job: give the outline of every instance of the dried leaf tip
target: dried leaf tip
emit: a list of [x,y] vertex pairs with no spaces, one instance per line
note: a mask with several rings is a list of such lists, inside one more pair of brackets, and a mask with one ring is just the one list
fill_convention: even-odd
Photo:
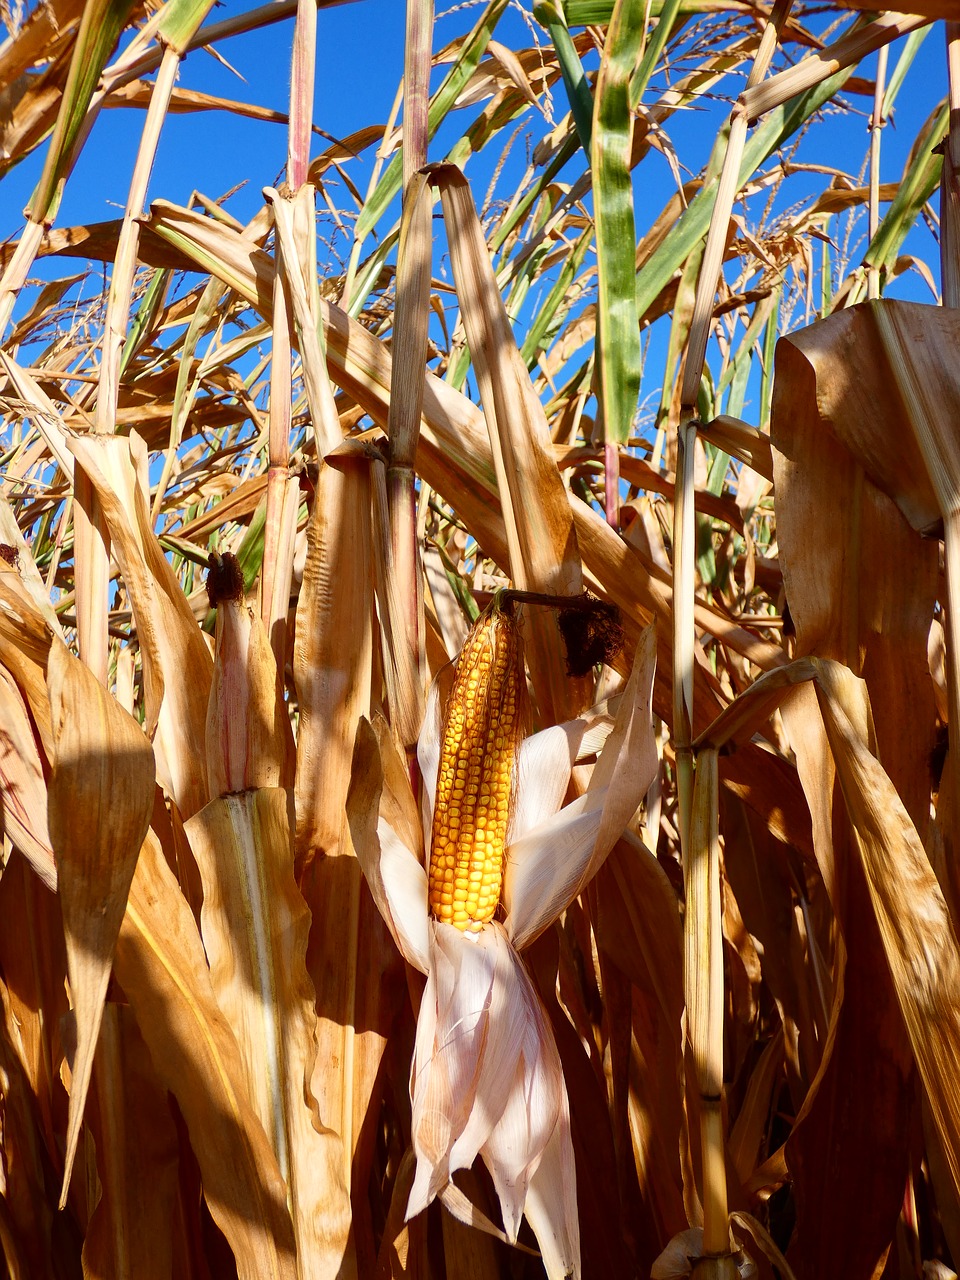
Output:
[[230,553],[219,554],[213,551],[207,560],[209,566],[206,585],[210,607],[215,609],[221,602],[242,600],[244,596],[244,585],[242,569],[236,556]]

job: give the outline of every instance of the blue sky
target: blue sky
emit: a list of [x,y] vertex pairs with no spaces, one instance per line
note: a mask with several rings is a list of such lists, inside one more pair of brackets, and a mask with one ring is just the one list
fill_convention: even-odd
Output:
[[[364,124],[386,122],[402,71],[404,12],[403,0],[361,0],[319,11],[315,123],[330,134],[343,137]],[[261,206],[261,188],[282,179],[287,135],[283,124],[238,119],[219,111],[194,115],[170,115],[165,125],[149,194],[185,204],[195,188],[215,199],[246,179],[246,186],[229,200],[228,210],[245,221]],[[201,49],[191,54],[183,66],[180,85],[282,111],[288,106],[291,21],[219,44],[218,49],[243,79]],[[140,109],[104,110],[70,180],[58,218],[59,226],[120,217],[143,121]],[[927,39],[899,97],[895,115],[883,138],[883,181],[899,178],[912,140],[945,89],[943,26],[938,23]],[[866,157],[869,98],[853,94],[847,96],[851,111],[835,114],[827,127],[819,131],[817,160],[856,174]],[[670,135],[681,157],[695,170],[706,160],[717,129],[729,112],[729,101],[705,99],[698,109],[679,113],[669,122]],[[22,210],[40,173],[43,146],[2,180],[0,207],[0,237],[17,235]],[[675,187],[667,161],[652,155],[642,166],[644,186],[636,192],[638,232],[647,229]],[[468,29],[480,10],[478,3],[453,5],[439,0],[434,49]],[[510,49],[531,44],[529,12],[525,21],[518,2],[508,10],[495,34]],[[431,159],[439,159],[481,107],[456,112],[431,146]],[[468,168],[478,202],[483,198],[491,167],[501,148],[496,144]],[[792,177],[779,200],[784,205],[826,185],[820,173]],[[934,240],[922,226],[914,233],[908,246],[938,273]],[[929,302],[932,296],[916,274],[895,281],[890,293]],[[374,163],[372,148],[348,166],[352,179],[364,192]],[[66,275],[80,269],[75,259],[38,261],[34,276]],[[504,178],[519,181],[525,148],[522,129]],[[215,7],[209,21],[217,21],[250,6],[230,2]],[[525,130],[535,141],[545,126],[530,113]],[[560,84],[554,89],[556,118],[568,108]],[[734,95],[742,81],[727,77],[721,92]],[[854,262],[864,247],[856,232],[851,239]],[[582,156],[568,168],[571,182],[582,170]],[[658,356],[650,368],[654,383],[663,374]],[[101,271],[95,266],[88,293],[98,286]],[[859,75],[872,75],[875,57],[862,66]],[[345,256],[350,245],[341,237],[336,249]],[[438,244],[436,271],[443,272],[442,251]],[[317,137],[315,154],[327,145]],[[891,71],[897,58],[896,45],[891,54]],[[434,85],[445,71],[437,67]]]

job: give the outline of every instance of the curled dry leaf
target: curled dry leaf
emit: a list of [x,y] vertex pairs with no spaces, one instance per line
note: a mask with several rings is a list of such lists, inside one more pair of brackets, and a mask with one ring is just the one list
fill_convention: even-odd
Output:
[[66,939],[69,981],[77,1025],[77,1049],[72,1071],[67,1149],[61,1206],[65,1203],[116,942],[140,848],[146,833],[154,803],[155,769],[152,748],[136,721],[105,691],[93,675],[57,639],[51,648],[47,675],[55,746],[48,798],[48,822],[57,865]]

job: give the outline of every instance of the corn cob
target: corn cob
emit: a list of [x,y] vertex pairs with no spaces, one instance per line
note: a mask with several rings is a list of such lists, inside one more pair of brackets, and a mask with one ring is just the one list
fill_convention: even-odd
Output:
[[499,903],[514,762],[523,731],[522,700],[525,689],[517,623],[512,616],[495,609],[479,619],[463,644],[444,717],[429,870],[429,904],[433,916],[464,931],[478,932],[494,915]]

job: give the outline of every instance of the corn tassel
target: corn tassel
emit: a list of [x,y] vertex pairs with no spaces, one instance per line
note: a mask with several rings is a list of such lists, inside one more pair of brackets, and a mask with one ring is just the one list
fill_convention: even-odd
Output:
[[522,700],[525,690],[518,629],[515,618],[495,608],[479,620],[466,639],[460,655],[444,718],[429,868],[429,904],[433,916],[464,931],[478,932],[495,914],[500,898],[510,799],[516,753],[523,733]]

